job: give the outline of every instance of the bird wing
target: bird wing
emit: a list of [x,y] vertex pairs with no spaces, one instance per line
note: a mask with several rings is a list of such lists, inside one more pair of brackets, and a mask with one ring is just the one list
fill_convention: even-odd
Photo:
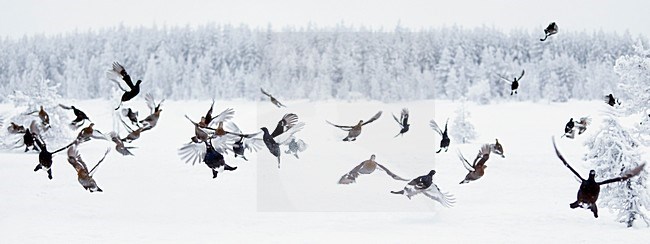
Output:
[[228,142],[229,138],[224,136],[214,136],[210,138],[210,142],[215,150],[221,154],[227,154],[227,150],[231,148],[228,146]]
[[245,138],[243,141],[244,148],[250,149],[248,150],[251,152],[255,152],[265,147],[265,145],[263,139],[259,138]]
[[224,122],[229,120],[233,118],[235,113],[234,109],[230,108],[228,108],[226,109],[216,116],[215,116],[208,126],[211,127],[212,127],[220,122]]
[[185,162],[186,163],[190,163],[193,165],[198,164],[196,163],[201,163],[207,151],[206,145],[202,143],[188,143],[179,148],[178,153],[181,158],[181,160]]
[[351,130],[354,126],[347,126],[337,125],[330,122],[326,120],[326,122],[333,126],[334,126],[341,129],[345,131],[347,131]]
[[498,73],[499,78],[503,81],[509,84],[512,84],[512,81],[507,79],[507,78],[499,74]]
[[234,136],[232,140],[237,140],[237,137],[252,138],[257,136],[261,133],[263,132],[259,131],[257,133],[249,134],[244,134],[241,130],[234,122],[230,121],[229,121],[225,123],[224,124],[223,129],[225,130],[227,134]]
[[371,118],[363,123],[362,125],[365,125],[370,123],[378,119],[382,115],[382,111],[380,111]]
[[262,89],[264,88],[260,88],[261,92],[265,95],[269,97],[273,97],[271,95],[264,90]]
[[420,177],[413,179],[410,181],[409,182],[407,185],[415,186],[419,184],[418,183],[421,181],[419,179]]
[[126,130],[130,133],[132,133],[134,130],[126,124],[122,118],[121,117],[119,118],[122,123],[125,127]]
[[296,142],[298,146],[298,151],[305,151],[308,147],[308,146],[303,140],[299,139],[297,139]]
[[424,195],[438,202],[445,207],[452,207],[455,202],[455,198],[450,194],[441,192],[438,187],[434,184],[432,184],[428,189],[422,192]]
[[458,148],[457,153],[457,154],[459,158],[460,159],[462,164],[468,171],[473,172],[474,170],[473,166],[472,168],[471,166],[467,160],[462,154],[460,150]]
[[207,111],[205,116],[203,117],[210,120],[211,122],[212,118],[212,114],[215,101],[213,97],[210,109]]
[[400,126],[400,128],[403,128],[402,124],[400,120],[401,119],[398,119],[393,113],[392,115],[394,119]]
[[430,123],[430,127],[436,132],[442,136],[442,134],[443,134],[441,129],[440,128],[434,120],[431,120]]
[[41,133],[41,130],[36,121],[37,120],[32,120],[29,127],[31,133],[38,135],[42,134]]
[[517,81],[521,80],[521,79],[524,75],[525,74],[525,70],[522,69],[522,73],[521,74],[517,80]]
[[585,179],[580,176],[568,163],[561,154],[557,148],[556,145],[554,138],[553,136],[552,140],[555,151],[558,157],[563,163],[566,167],[570,169],[581,181],[585,181]]
[[129,88],[134,88],[134,85],[129,75],[122,65],[117,62],[114,62],[112,66],[112,69],[113,71],[121,76],[122,80],[124,80]]
[[92,138],[104,140],[108,140],[108,137],[98,130],[93,129],[93,131],[91,135]]
[[408,119],[409,115],[409,110],[407,108],[403,108],[401,112],[401,115],[400,120],[403,121],[406,119]]
[[81,156],[77,148],[77,144],[73,144],[69,148],[67,152],[68,156],[68,161],[74,168],[78,173],[81,170],[88,170],[86,165],[81,158]]
[[89,172],[89,175],[91,175],[91,177],[99,165],[103,162],[107,155],[110,151],[110,146],[106,151],[103,156],[97,163]]
[[156,106],[154,98],[152,94],[150,93],[146,93],[145,97],[145,101],[148,108],[149,107],[151,112],[149,113],[153,114],[155,110]]
[[645,163],[644,163],[624,173],[622,176],[610,179],[600,182],[596,183],[600,185],[626,180],[639,174],[643,169],[645,165]]
[[304,122],[300,122],[283,133],[275,137],[274,136],[274,140],[280,145],[287,144],[292,140],[290,140],[293,135],[304,128],[305,124]]
[[298,121],[298,116],[292,113],[288,113],[284,115],[282,119],[278,122],[276,127],[270,135],[274,137],[281,134],[286,130],[287,130],[295,125]]
[[[63,147],[52,152],[50,153],[53,154],[57,153],[72,146],[78,144],[76,143],[80,143],[78,140],[74,140],[74,141],[67,145]],[[35,140],[36,142],[36,137]]]
[[360,175],[359,172],[359,171],[364,163],[363,161],[349,172],[342,176],[338,182],[338,184],[349,184],[354,183],[356,182],[356,178]]
[[63,105],[64,104],[59,104],[60,107],[67,110],[73,109],[69,106]]
[[408,181],[408,179],[404,179],[404,178],[398,176],[382,165],[378,163],[376,163],[378,167],[384,171],[395,180]]

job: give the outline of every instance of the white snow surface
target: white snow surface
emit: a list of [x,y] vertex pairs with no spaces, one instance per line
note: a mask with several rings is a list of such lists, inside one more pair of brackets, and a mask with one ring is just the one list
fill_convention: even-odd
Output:
[[[460,145],[452,141],[449,151],[437,154],[440,138],[428,125],[429,120],[443,121],[451,117],[449,129],[453,131],[453,112],[459,103],[433,100],[386,104],[372,101],[283,101],[289,108],[278,109],[268,101],[216,101],[215,114],[229,107],[236,111],[234,120],[244,132],[257,132],[262,125],[273,129],[283,114],[294,111],[307,126],[296,135],[310,146],[297,160],[291,155],[282,155],[282,168],[278,170],[276,160],[266,149],[247,155],[249,162],[226,154],[227,163],[239,169],[221,174],[214,180],[208,166],[184,164],[176,150],[193,135],[193,127],[182,115],[197,119],[207,111],[212,101],[165,101],[159,124],[132,143],[135,157],[126,157],[112,151],[93,176],[104,193],[89,193],[77,182],[76,173],[67,162],[65,152],[54,155],[53,180],[48,180],[44,171],[32,172],[38,161],[37,153],[24,153],[20,150],[0,152],[0,243],[7,243],[292,243],[404,243],[418,241],[443,243],[648,243],[650,232],[642,222],[630,229],[615,221],[616,214],[601,207],[598,220],[586,209],[570,209],[569,204],[575,200],[579,184],[553,152],[551,136],[555,136],[560,150],[576,170],[586,176],[589,168],[581,159],[586,151],[582,141],[599,129],[605,104],[601,101],[571,101],[567,103],[509,102],[486,105],[466,104],[478,134],[475,143]],[[435,169],[434,183],[443,191],[454,195],[457,202],[453,208],[446,208],[422,195],[411,199],[388,192],[402,189],[406,182],[394,180],[382,172],[360,176],[353,185],[337,185],[338,178],[375,153],[378,162],[400,176],[411,179]],[[507,158],[491,157],[484,177],[468,184],[458,185],[467,172],[455,154],[459,148],[468,160],[473,160],[481,144],[494,142],[496,137],[503,146]],[[85,111],[96,124],[95,128],[106,133],[112,130],[112,100],[68,101]],[[325,119],[338,124],[354,124],[360,120],[367,120],[379,110],[384,112],[379,120],[363,127],[363,132],[355,142],[342,142],[347,133],[325,123]],[[578,118],[590,114],[593,124],[574,140],[560,137],[569,118]],[[111,143],[91,140],[80,147],[81,156],[91,168]],[[398,114],[404,106],[410,110],[411,129],[404,136],[392,138],[400,130],[390,114]],[[148,111],[143,100],[137,99],[124,104],[144,113]],[[12,104],[1,104],[0,112],[11,112]],[[624,124],[632,125],[634,119],[628,118]]]

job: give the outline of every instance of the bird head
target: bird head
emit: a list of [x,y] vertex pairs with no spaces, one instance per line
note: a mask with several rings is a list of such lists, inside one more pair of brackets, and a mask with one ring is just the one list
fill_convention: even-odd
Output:
[[502,146],[499,142],[497,138],[496,141],[494,148],[496,152],[496,154],[497,154],[501,156],[503,157],[501,158],[505,158],[504,151]]
[[361,120],[357,123],[360,125],[364,123],[363,122],[365,121]]
[[76,109],[75,106],[71,106],[72,109]]
[[263,134],[269,134],[269,132],[267,128],[265,127],[261,127],[263,128],[259,128],[265,133]]
[[589,175],[589,179],[594,179],[596,174],[595,170],[590,170]]
[[91,124],[87,127],[91,128],[96,124],[93,123],[89,123]]
[[370,160],[373,161],[375,161],[376,156],[374,154],[372,155],[371,156]]
[[431,176],[435,175],[436,173],[436,171],[435,170],[431,170],[428,175]]
[[141,84],[142,82],[142,80],[137,80],[136,85],[137,86]]

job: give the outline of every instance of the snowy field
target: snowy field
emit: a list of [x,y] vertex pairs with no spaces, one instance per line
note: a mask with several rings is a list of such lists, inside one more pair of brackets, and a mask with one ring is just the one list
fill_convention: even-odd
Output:
[[[560,150],[577,171],[585,176],[590,168],[581,161],[585,151],[583,141],[598,130],[606,106],[602,101],[557,103],[515,102],[467,106],[479,138],[472,143],[460,145],[453,142],[448,152],[436,154],[440,138],[428,125],[431,118],[442,124],[447,117],[453,120],[457,103],[430,100],[404,103],[286,101],[288,108],[278,109],[268,102],[216,101],[215,113],[231,106],[236,112],[234,120],[244,132],[253,132],[264,126],[273,128],[283,114],[294,111],[307,126],[296,135],[310,145],[299,159],[283,154],[281,170],[266,148],[249,156],[249,162],[226,155],[227,164],[239,167],[236,171],[223,173],[213,180],[211,170],[203,164],[194,166],[181,162],[176,150],[193,135],[193,127],[182,115],[197,119],[210,107],[210,101],[165,101],[159,124],[133,143],[135,157],[127,157],[111,152],[94,177],[104,192],[91,194],[81,187],[64,153],[54,156],[53,180],[48,180],[44,171],[33,172],[39,156],[19,150],[0,153],[0,243],[69,243],[73,242],[110,243],[385,243],[431,242],[440,243],[648,243],[650,232],[643,224],[630,229],[614,220],[615,214],[602,207],[596,220],[588,210],[568,208],[575,199],[579,184],[554,154],[550,136],[555,136]],[[434,183],[443,191],[453,194],[458,202],[449,209],[421,195],[409,200],[403,196],[388,193],[402,188],[406,182],[396,181],[381,172],[360,176],[354,185],[337,185],[338,178],[375,153],[379,162],[403,178],[414,178],[435,169]],[[490,157],[484,178],[459,186],[466,172],[455,154],[459,148],[467,159],[473,160],[481,144],[494,142],[495,137],[504,146],[506,158]],[[101,132],[112,131],[112,102],[93,100],[72,103],[86,112]],[[342,142],[345,132],[326,124],[325,119],[340,124],[355,124],[359,119],[367,120],[379,110],[384,112],[379,120],[366,126],[356,142]],[[593,117],[593,124],[574,140],[560,137],[569,118],[578,118],[587,115]],[[87,163],[94,165],[110,142],[92,141],[82,145],[80,151]],[[401,137],[392,138],[400,130],[390,114],[398,115],[402,107],[409,107],[411,130]],[[136,100],[125,104],[147,112],[143,100]],[[0,112],[11,113],[12,105],[2,104]]]

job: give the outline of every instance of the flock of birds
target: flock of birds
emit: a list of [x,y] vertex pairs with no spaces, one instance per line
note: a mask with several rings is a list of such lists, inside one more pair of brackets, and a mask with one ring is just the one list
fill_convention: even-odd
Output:
[[[231,151],[235,158],[240,157],[246,161],[246,151],[255,152],[265,147],[276,158],[279,169],[281,163],[282,147],[286,148],[284,152],[299,158],[298,153],[307,150],[307,144],[295,135],[306,126],[295,113],[287,113],[277,123],[272,131],[262,126],[258,132],[244,133],[232,120],[235,112],[231,107],[213,116],[214,100],[205,114],[196,120],[184,115],[195,129],[189,141],[179,149],[179,156],[187,163],[195,164],[203,162],[211,169],[213,178],[225,171],[233,171],[238,168],[226,163],[224,155]],[[156,126],[162,111],[161,106],[164,99],[156,103],[152,94],[145,94],[145,100],[150,111],[145,119],[139,120],[139,113],[129,108],[124,108],[117,114],[129,135],[122,137],[115,131],[105,134],[93,128],[94,124],[86,114],[75,106],[60,105],[61,109],[72,110],[76,118],[69,124],[75,129],[81,128],[87,120],[90,124],[86,127],[82,128],[74,140],[66,146],[51,152],[41,136],[42,132],[51,128],[49,116],[41,105],[40,110],[29,113],[38,116],[40,123],[33,119],[27,128],[13,122],[7,127],[8,133],[22,135],[22,139],[16,144],[25,146],[25,153],[31,149],[39,152],[39,162],[34,171],[43,170],[47,172],[48,178],[52,180],[52,169],[53,155],[67,149],[68,161],[77,173],[79,183],[89,192],[101,191],[93,177],[93,173],[109,153],[110,148],[106,151],[101,159],[90,169],[82,159],[78,145],[94,139],[112,141],[115,145],[115,150],[125,156],[133,156],[130,150],[134,147],[125,145],[139,139],[143,132],[151,130]],[[369,159],[362,162],[340,178],[338,184],[352,184],[362,174],[370,174],[378,170],[383,171],[395,180],[409,181],[403,189],[390,193],[404,195],[410,199],[415,195],[422,194],[440,203],[446,207],[451,207],[455,202],[453,195],[441,191],[432,179],[437,172],[433,169],[427,174],[411,180],[397,176],[386,167],[376,162],[373,154]],[[555,147],[558,158],[582,181],[575,203],[570,204],[571,208],[581,207],[590,209],[598,218],[596,203],[601,185],[628,179],[639,174],[644,165],[625,173],[620,177],[599,182],[595,182],[595,171],[591,170],[587,179],[582,178],[566,161]],[[460,184],[468,183],[479,179],[485,174],[486,164],[492,153],[505,158],[503,147],[496,138],[495,143],[483,144],[471,164],[458,149],[457,156],[468,172]],[[116,110],[139,94],[142,80],[133,83],[125,68],[116,61],[108,72],[108,76],[123,93]],[[360,120],[356,125],[338,125],[326,120],[330,125],[348,132],[343,141],[350,142],[355,141],[361,134],[363,127],[379,119],[382,114],[382,110],[367,120]],[[448,119],[445,123],[444,130],[432,119],[429,126],[441,137],[439,149],[436,153],[447,152],[451,142],[448,133]],[[580,135],[585,131],[590,121],[590,117],[583,117],[578,121],[571,120],[566,124],[564,137],[574,138],[576,130]],[[403,108],[399,117],[392,115],[400,129],[396,137],[409,132],[409,109]],[[526,72],[522,71],[521,75],[512,80],[499,76],[510,85],[511,95],[517,94],[518,84]],[[544,30],[545,36],[541,41],[558,32],[557,25],[553,22]],[[262,88],[261,92],[278,108],[287,107]],[[610,93],[606,98],[609,105],[621,104]],[[131,126],[124,121],[123,117],[130,120]],[[120,80],[127,84],[127,88],[122,87]]]

